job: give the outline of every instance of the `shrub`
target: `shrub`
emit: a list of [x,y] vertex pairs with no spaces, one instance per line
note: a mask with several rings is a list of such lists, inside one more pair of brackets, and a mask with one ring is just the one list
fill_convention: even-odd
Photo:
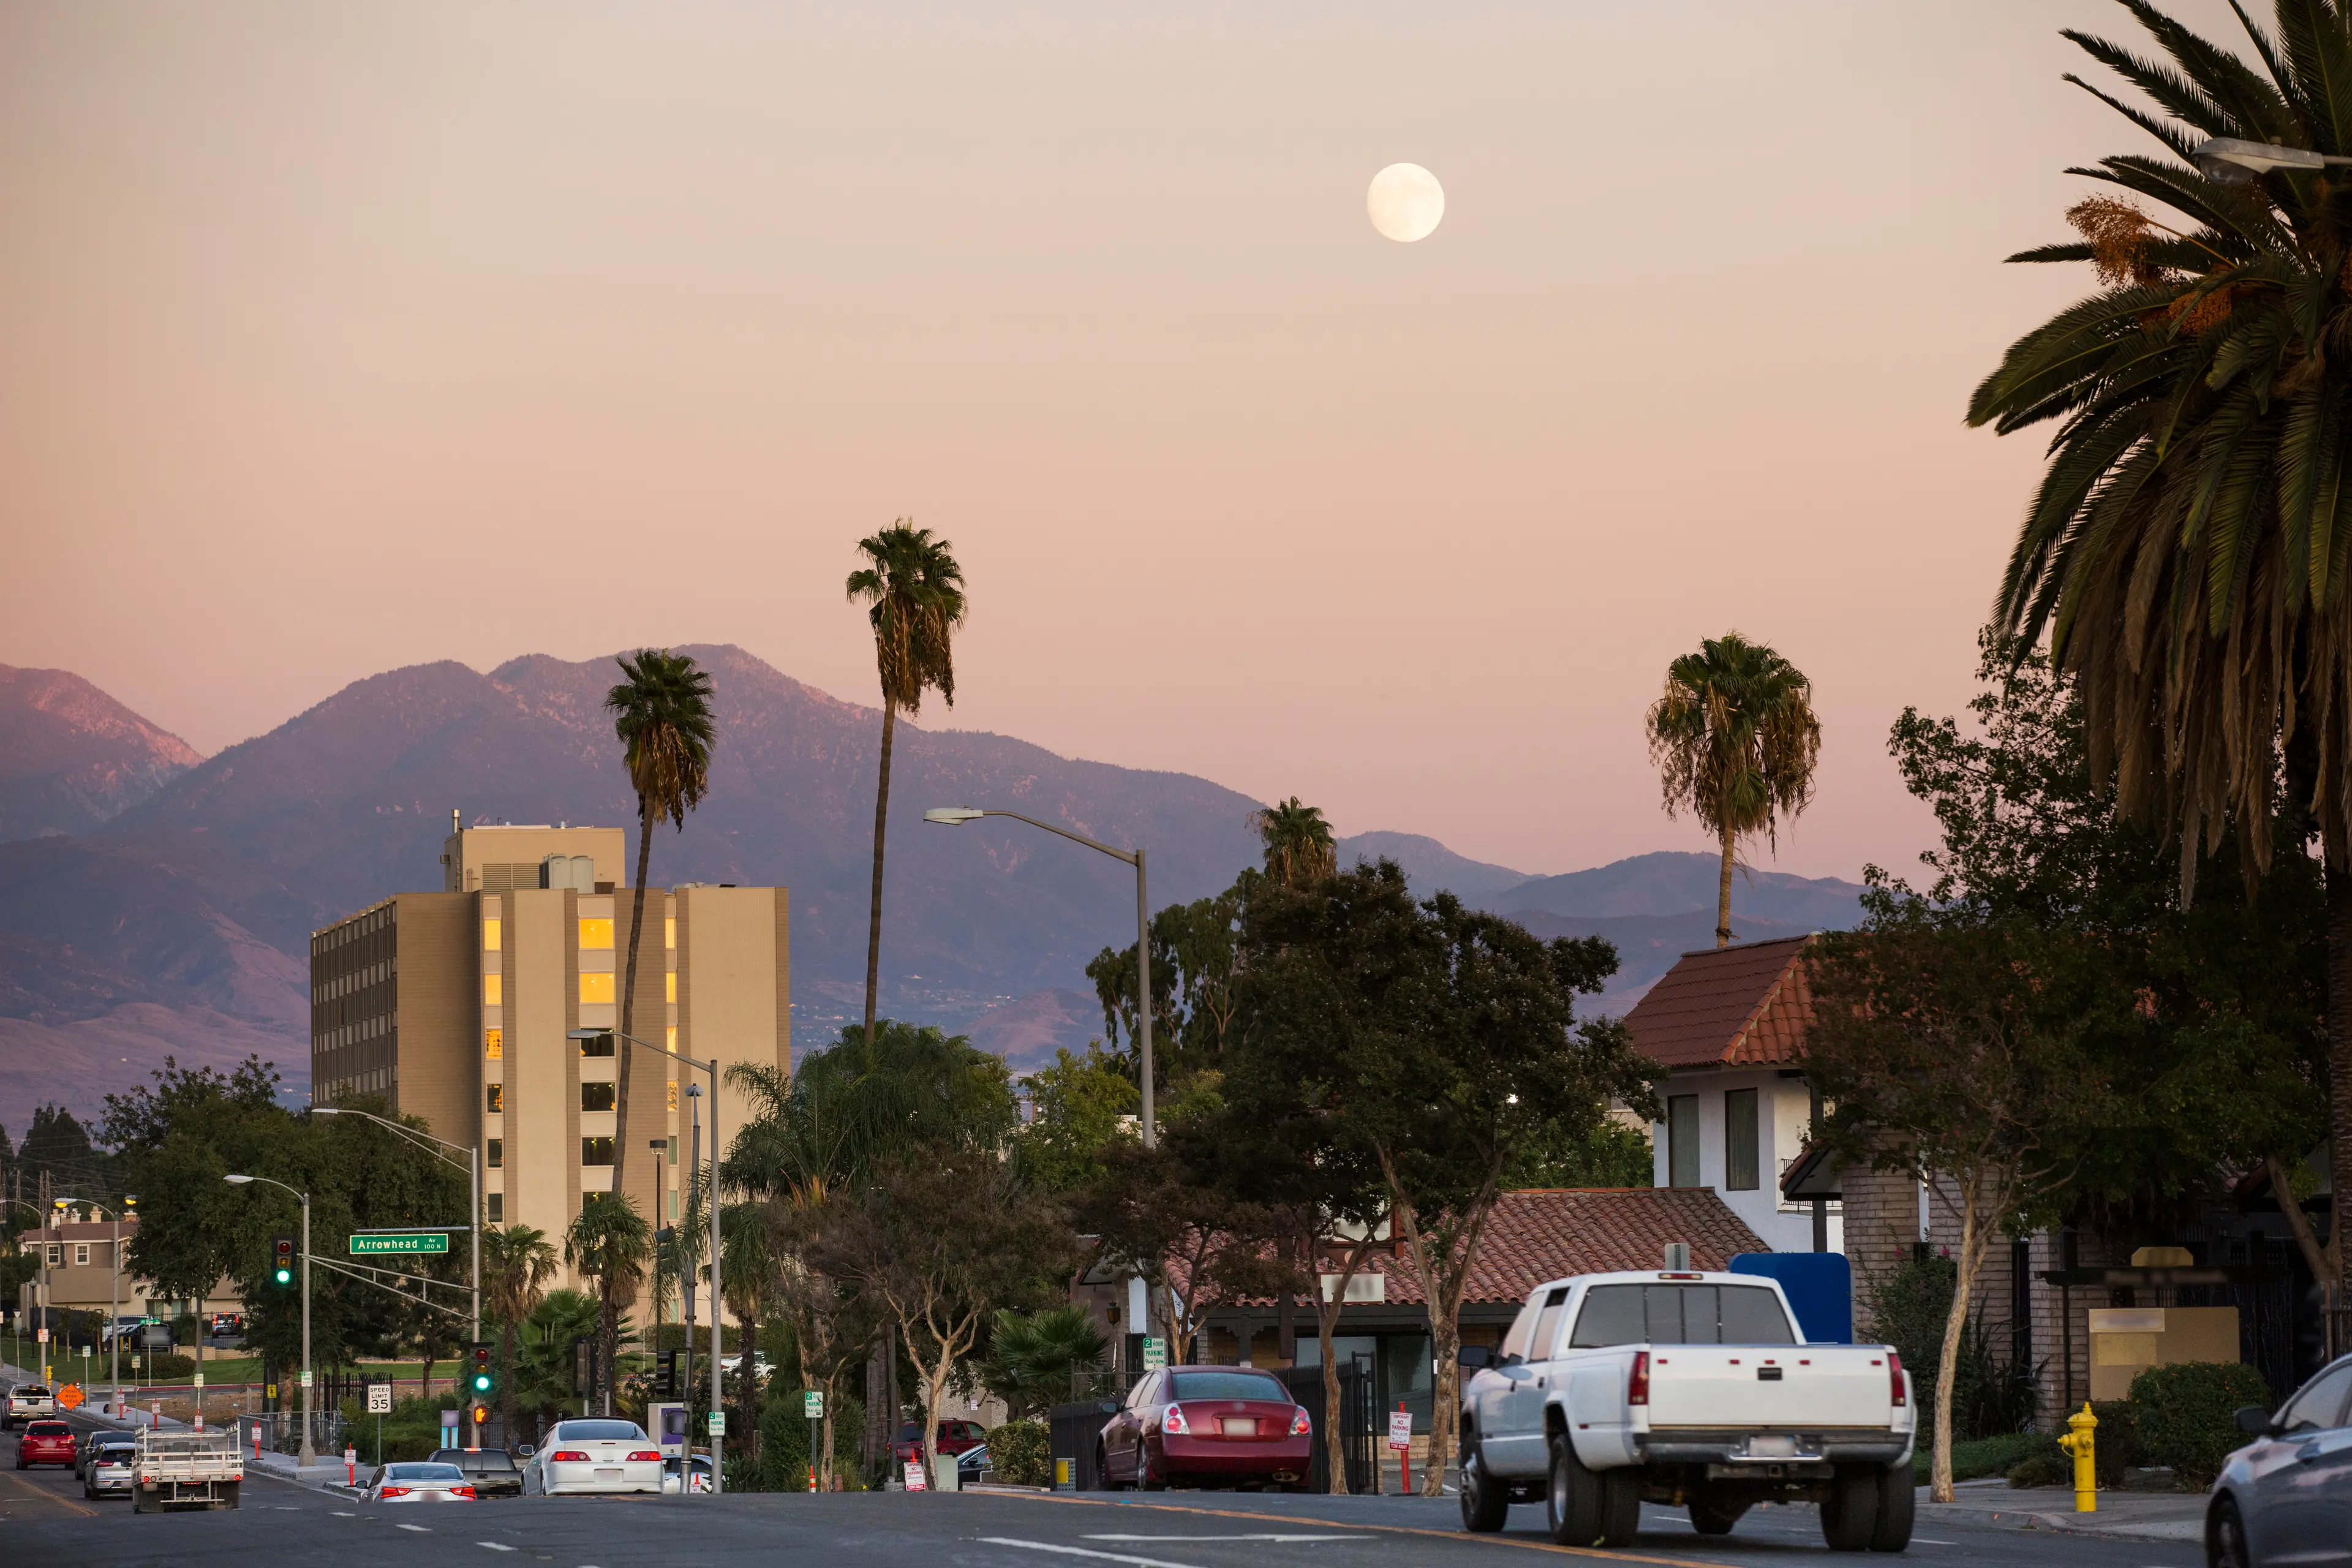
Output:
[[2210,1485],[2230,1454],[2249,1441],[2235,1425],[2234,1413],[2241,1406],[2273,1403],[2267,1382],[2255,1368],[2244,1364],[2196,1363],[2148,1368],[2133,1381],[2130,1401],[2138,1447],[2147,1463],[2169,1467],[2181,1485],[2200,1490]]
[[2007,1473],[2007,1482],[2012,1488],[2031,1488],[2071,1485],[2073,1470],[2072,1459],[2053,1446],[2047,1452],[2036,1451],[2012,1467]]
[[[171,1353],[154,1355],[147,1364],[149,1376],[157,1384],[193,1378],[196,1364],[191,1356]],[[136,1377],[142,1370],[140,1366],[126,1360],[124,1370],[127,1375]]]
[[[1895,1347],[1911,1374],[1917,1399],[1922,1448],[1927,1446],[1939,1391],[1937,1387],[1943,1342],[1957,1279],[1957,1264],[1948,1258],[1910,1258],[1870,1283],[1864,1298],[1873,1334]],[[1979,1314],[1973,1310],[1964,1324],[1956,1363],[1952,1418],[1955,1442],[2012,1434],[2031,1426],[2037,1399],[2029,1369],[2020,1369],[1997,1357]]]
[[[2055,1453],[2053,1439],[2042,1433],[2010,1433],[1955,1443],[1953,1456],[1954,1479],[1961,1481],[2006,1473],[2031,1456],[2046,1449]],[[1929,1446],[1923,1443],[1915,1447],[1914,1468],[1918,1484],[1927,1484],[1931,1458]]]
[[996,1480],[1013,1485],[1046,1486],[1052,1483],[1052,1463],[1049,1448],[1049,1429],[1045,1423],[1034,1421],[1013,1421],[991,1428],[986,1435],[990,1468]]

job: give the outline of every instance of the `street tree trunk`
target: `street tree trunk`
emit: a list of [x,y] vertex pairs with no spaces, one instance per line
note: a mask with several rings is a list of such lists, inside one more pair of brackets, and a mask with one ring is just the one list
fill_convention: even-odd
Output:
[[1315,1303],[1325,1398],[1323,1434],[1327,1460],[1328,1493],[1344,1496],[1349,1490],[1341,1434],[1341,1380],[1336,1362],[1336,1328],[1344,1305],[1346,1289],[1375,1244],[1369,1233],[1350,1247],[1331,1283],[1327,1300],[1315,1242],[1310,1239],[1307,1254],[1310,1266],[1310,1300]]
[[1735,835],[1727,827],[1721,831],[1721,858],[1718,895],[1718,920],[1716,933],[1717,949],[1727,947],[1732,942],[1731,921],[1731,892],[1735,863]]
[[1397,1194],[1394,1165],[1384,1153],[1381,1164],[1391,1184],[1391,1235],[1401,1230],[1407,1247],[1407,1258],[1423,1292],[1430,1319],[1435,1371],[1429,1445],[1421,1493],[1433,1498],[1444,1495],[1444,1474],[1458,1445],[1460,1391],[1460,1310],[1472,1270],[1475,1268],[1483,1228],[1499,1188],[1499,1171],[1490,1174],[1466,1212],[1441,1227],[1434,1237],[1422,1228],[1417,1206]]
[[625,1165],[631,1145],[628,1141],[633,1049],[628,1038],[635,1031],[634,1005],[649,863],[650,839],[656,825],[652,801],[640,796],[639,842],[620,1014],[619,1035],[614,1041],[617,1058],[614,1163],[611,1192],[623,1192]]
[[874,1040],[878,991],[878,957],[881,929],[887,816],[895,732],[895,703],[886,693],[884,723],[880,751],[877,795],[875,823],[873,865],[864,1020],[866,1040],[870,1049]]
[[1953,1501],[1952,1393],[1956,1383],[1958,1361],[1974,1282],[1990,1237],[1979,1205],[1980,1184],[1973,1173],[1963,1180],[1960,1208],[1961,1229],[1954,1292],[1939,1355],[1930,1480],[1932,1500],[1947,1503]]

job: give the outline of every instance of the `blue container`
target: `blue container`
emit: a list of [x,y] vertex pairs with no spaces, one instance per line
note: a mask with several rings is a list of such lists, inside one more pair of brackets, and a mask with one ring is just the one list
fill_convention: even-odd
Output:
[[1853,1285],[1850,1263],[1843,1253],[1748,1253],[1734,1256],[1727,1270],[1773,1279],[1780,1283],[1797,1317],[1799,1331],[1808,1342],[1821,1343],[1853,1343]]

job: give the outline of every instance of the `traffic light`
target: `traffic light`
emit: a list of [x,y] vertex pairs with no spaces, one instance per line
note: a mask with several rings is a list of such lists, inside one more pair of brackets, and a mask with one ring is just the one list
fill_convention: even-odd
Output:
[[491,1412],[487,1405],[476,1404],[471,1411],[473,1425],[478,1432],[488,1423]]
[[296,1241],[291,1234],[284,1234],[272,1237],[272,1261],[270,1277],[272,1283],[280,1288],[291,1287],[295,1279]]
[[468,1392],[476,1401],[485,1401],[495,1390],[494,1345],[488,1342],[477,1342],[469,1343],[471,1367]]

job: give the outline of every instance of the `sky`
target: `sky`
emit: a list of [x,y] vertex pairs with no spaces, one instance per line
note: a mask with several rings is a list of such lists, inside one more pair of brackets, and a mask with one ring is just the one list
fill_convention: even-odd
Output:
[[[1401,829],[1533,873],[1708,843],[1663,813],[1641,726],[1670,658],[1729,628],[1772,644],[1811,678],[1825,734],[1814,805],[1758,864],[1819,877],[1909,865],[1933,829],[1886,757],[1886,730],[1906,705],[1955,712],[1972,692],[1976,638],[2042,455],[2039,440],[1963,428],[1966,397],[2011,340],[2093,285],[2078,268],[2002,267],[2002,256],[2062,237],[2079,163],[2154,144],[2061,76],[2098,70],[2058,29],[2133,37],[2121,7],[2091,0],[1235,5],[341,3],[33,3],[0,11],[0,663],[72,668],[208,753],[273,727],[352,680],[401,665],[726,640],[836,696],[874,700],[871,638],[842,591],[857,538],[907,516],[951,540],[971,594],[950,724],[1322,805],[1342,833]],[[1444,184],[1444,221],[1417,244],[1381,238],[1364,207],[1374,173],[1419,163]],[[2235,42],[2225,5],[2180,0],[2175,14]]]

